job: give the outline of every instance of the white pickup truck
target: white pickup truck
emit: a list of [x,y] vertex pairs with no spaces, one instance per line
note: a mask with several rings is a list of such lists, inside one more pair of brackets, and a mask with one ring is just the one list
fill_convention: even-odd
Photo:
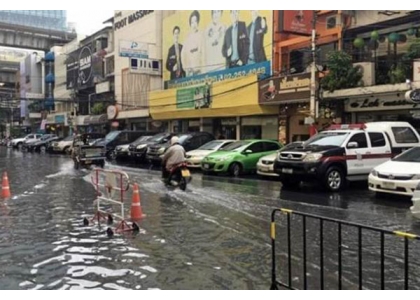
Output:
[[312,137],[301,145],[284,150],[280,150],[279,154],[274,164],[274,170],[280,177],[281,182],[285,186],[297,185],[302,181],[317,181],[331,191],[338,191],[343,187],[346,180],[350,181],[367,180],[372,169],[399,154],[404,150],[420,145],[420,137],[416,130],[407,122],[374,122],[363,124],[341,125],[334,125],[330,128]]
[[22,138],[17,138],[12,140],[11,143],[12,147],[20,149],[25,141],[27,143],[35,141],[40,139],[43,136],[40,134],[29,134]]

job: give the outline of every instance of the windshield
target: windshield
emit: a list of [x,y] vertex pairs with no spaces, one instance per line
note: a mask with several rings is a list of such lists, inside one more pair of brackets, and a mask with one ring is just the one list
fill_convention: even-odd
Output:
[[184,144],[184,143],[187,139],[191,137],[191,135],[187,134],[189,135],[183,135],[179,137],[179,139],[178,143],[180,144]]
[[109,142],[113,140],[119,135],[120,131],[115,131],[108,133],[105,138],[106,141]]
[[47,140],[53,137],[52,135],[45,135],[43,136],[42,136],[40,140],[43,141]]
[[74,137],[73,136],[69,136],[64,139],[62,140],[65,141],[70,141],[74,140]]
[[236,141],[238,142],[234,142],[222,148],[221,150],[228,151],[237,151],[243,147],[248,145],[251,143],[247,141]]
[[420,147],[415,147],[408,150],[397,156],[393,159],[393,161],[404,162],[420,162]]
[[169,137],[170,136],[166,133],[161,133],[163,134],[158,134],[154,136],[150,139],[150,141],[155,143],[159,143],[165,138]]
[[135,144],[147,141],[152,137],[150,136],[143,136],[139,138],[133,142]]
[[221,141],[211,141],[207,143],[198,148],[198,150],[217,150],[219,146],[223,144],[225,142]]
[[347,132],[321,132],[311,138],[302,145],[306,146],[310,145],[327,146],[341,146],[344,141],[347,137],[349,133]]

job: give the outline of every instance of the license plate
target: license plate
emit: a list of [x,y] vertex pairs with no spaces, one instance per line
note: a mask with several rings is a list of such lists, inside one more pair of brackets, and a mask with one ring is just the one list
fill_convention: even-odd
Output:
[[61,149],[57,147],[54,147],[55,152],[56,151],[60,151]]
[[91,160],[87,160],[86,159],[85,164],[91,164],[93,162]]
[[206,169],[209,169],[210,165],[209,167],[209,164],[205,164],[202,166]]
[[181,169],[181,173],[183,177],[190,177],[190,171],[186,169],[182,170]]
[[383,182],[383,187],[386,189],[395,189],[396,187],[395,183],[391,182]]
[[263,172],[268,172],[269,170],[269,168],[264,167],[260,167],[260,171]]
[[292,174],[293,173],[293,169],[289,169],[283,168],[282,171],[282,173],[288,174]]

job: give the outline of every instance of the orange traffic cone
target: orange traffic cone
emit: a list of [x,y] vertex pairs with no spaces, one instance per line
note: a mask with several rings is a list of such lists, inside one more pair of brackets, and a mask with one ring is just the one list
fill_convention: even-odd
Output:
[[7,172],[4,172],[2,180],[2,199],[6,200],[10,198],[11,197],[11,193],[8,179]]
[[134,184],[133,187],[133,191],[131,209],[131,219],[132,221],[136,220],[140,220],[143,216],[142,208],[141,205],[140,200],[140,196],[139,189],[137,184]]

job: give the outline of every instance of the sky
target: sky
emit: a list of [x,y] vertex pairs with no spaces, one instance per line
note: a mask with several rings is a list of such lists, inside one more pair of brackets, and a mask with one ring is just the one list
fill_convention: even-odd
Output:
[[110,18],[114,15],[114,10],[67,10],[67,22],[77,23],[76,29],[77,33],[86,35],[90,35],[101,29],[106,26],[103,22]]

